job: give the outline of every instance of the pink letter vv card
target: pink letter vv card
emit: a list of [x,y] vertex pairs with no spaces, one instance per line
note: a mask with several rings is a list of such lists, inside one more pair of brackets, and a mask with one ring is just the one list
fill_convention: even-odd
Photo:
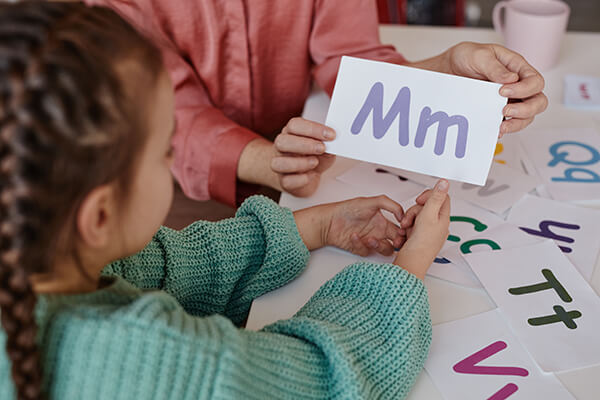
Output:
[[336,130],[337,136],[334,141],[326,143],[327,152],[355,159],[478,185],[485,185],[495,149],[502,117],[502,109],[508,100],[498,94],[499,84],[380,62],[343,56],[327,117],[326,124]]
[[447,400],[486,400],[525,399],[566,400],[575,399],[553,374],[542,373],[504,321],[498,309],[471,317],[434,326],[432,343],[425,368],[438,389]]

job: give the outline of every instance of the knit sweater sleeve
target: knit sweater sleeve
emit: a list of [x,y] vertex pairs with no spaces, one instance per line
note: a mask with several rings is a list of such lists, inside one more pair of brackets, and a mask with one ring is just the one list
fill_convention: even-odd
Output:
[[133,285],[143,289],[162,289],[174,296],[189,314],[200,316],[215,314],[225,315],[235,323],[239,323],[246,319],[252,300],[285,284],[297,276],[304,268],[308,260],[309,254],[298,232],[292,212],[277,205],[272,201],[262,196],[254,196],[244,202],[233,218],[217,222],[199,221],[178,232],[162,227],[147,247],[138,254],[111,264],[104,269],[103,274],[121,276]]
[[[363,399],[370,398],[401,399],[406,397],[423,366],[431,339],[431,328],[426,290],[422,282],[397,266],[360,263],[347,268],[323,286],[294,317],[276,323],[256,332],[236,328],[230,320],[218,315],[201,318],[188,315],[174,298],[163,292],[146,293],[126,304],[116,304],[114,311],[86,312],[84,304],[69,312],[69,317],[54,316],[51,330],[46,337],[45,370],[51,373],[49,397],[64,399],[232,399]],[[103,310],[116,300],[103,300]]]

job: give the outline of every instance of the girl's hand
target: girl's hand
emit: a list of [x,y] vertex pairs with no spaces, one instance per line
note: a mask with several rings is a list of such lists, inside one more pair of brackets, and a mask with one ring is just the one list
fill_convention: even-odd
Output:
[[377,197],[359,198],[331,204],[331,211],[329,223],[325,225],[324,236],[324,244],[335,246],[361,256],[366,256],[374,252],[387,256],[393,254],[394,250],[400,248],[406,240],[406,232],[397,225],[391,222],[383,216],[381,210],[386,210],[393,214],[399,223],[405,214],[401,205],[386,196],[382,195]]
[[419,278],[423,280],[426,272],[441,249],[449,235],[450,211],[450,199],[448,195],[449,183],[445,180],[439,180],[434,189],[426,191],[418,197],[417,203],[407,211],[400,224],[406,228],[407,239],[395,258],[394,263],[402,267]]

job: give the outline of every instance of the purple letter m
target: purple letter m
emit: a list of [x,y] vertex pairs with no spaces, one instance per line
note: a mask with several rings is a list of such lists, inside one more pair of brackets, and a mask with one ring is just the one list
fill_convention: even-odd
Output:
[[386,134],[394,120],[399,114],[399,141],[400,145],[405,146],[409,144],[409,131],[410,89],[404,86],[399,92],[395,100],[384,118],[383,115],[383,103],[384,87],[381,82],[376,82],[371,88],[367,97],[363,105],[352,124],[351,131],[355,136],[360,133],[369,115],[372,110],[373,116],[373,135],[376,139],[380,139]]
[[448,128],[452,125],[457,125],[458,130],[455,151],[455,157],[462,158],[465,156],[468,132],[468,121],[463,115],[458,115],[448,116],[447,112],[439,111],[431,114],[431,108],[425,106],[421,113],[415,139],[415,146],[420,149],[424,144],[425,138],[428,130],[431,125],[438,123],[434,152],[437,156],[443,154],[445,148],[447,132]]

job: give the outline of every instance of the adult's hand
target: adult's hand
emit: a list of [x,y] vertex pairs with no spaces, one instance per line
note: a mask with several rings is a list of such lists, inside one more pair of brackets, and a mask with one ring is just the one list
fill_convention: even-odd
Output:
[[334,162],[336,156],[325,154],[325,142],[335,139],[335,132],[330,128],[318,123],[301,118],[292,118],[274,140],[274,149],[275,153],[271,161],[271,170],[277,174],[281,189],[299,197],[309,196],[315,192],[319,184],[321,173],[328,169]]
[[507,119],[501,123],[500,135],[521,130],[531,123],[536,115],[544,111],[548,103],[546,96],[542,93],[545,83],[541,74],[520,55],[500,45],[494,44],[484,44],[469,42],[462,42],[452,47],[440,55],[430,59],[409,64],[415,67],[438,71],[478,79],[483,79],[503,84],[500,90],[500,95],[510,98],[502,113]]

